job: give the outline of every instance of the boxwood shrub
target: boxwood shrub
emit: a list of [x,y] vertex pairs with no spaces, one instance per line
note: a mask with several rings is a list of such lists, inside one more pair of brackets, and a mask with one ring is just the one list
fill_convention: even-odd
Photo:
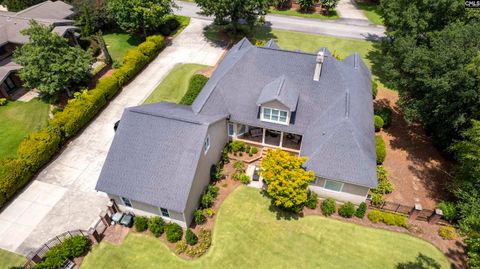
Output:
[[339,215],[345,218],[351,218],[355,213],[355,208],[354,204],[350,202],[346,202],[340,207],[338,211]]
[[335,199],[331,198],[328,198],[323,201],[322,200],[321,208],[322,212],[325,216],[329,216],[336,212],[336,203]]
[[190,81],[189,86],[187,91],[180,101],[180,104],[186,105],[190,105],[194,102],[196,98],[203,88],[208,81],[208,78],[200,74],[197,74],[191,77]]
[[72,258],[81,256],[86,253],[90,245],[90,241],[88,238],[78,235],[80,236],[74,236],[64,240],[63,242],[48,250],[43,261],[39,263],[34,267],[37,269],[53,269],[60,268],[66,259],[70,259]]
[[382,118],[380,116],[374,115],[374,126],[375,132],[378,132],[383,128],[384,122]]
[[377,108],[374,110],[374,114],[382,118],[384,122],[384,124],[383,128],[387,128],[391,125],[392,119],[392,112],[391,108],[387,107],[383,107],[381,108]]
[[177,242],[181,240],[183,235],[183,231],[180,225],[179,225],[175,223],[168,223],[170,224],[166,224],[165,227],[166,238],[169,242],[173,243]]
[[148,218],[144,216],[137,216],[133,218],[135,219],[134,220],[135,228],[137,232],[142,232],[146,230],[147,230],[148,226],[148,222],[149,222]]
[[367,216],[368,216],[369,220],[375,223],[382,222],[388,225],[398,226],[401,227],[408,228],[408,222],[407,217],[406,217],[402,215],[393,213],[385,212],[378,210],[374,210],[369,212]]
[[157,216],[153,217],[151,217],[148,221],[148,228],[156,238],[162,235],[165,229],[165,225],[166,226],[164,221],[161,217]]
[[305,206],[308,208],[313,209],[317,208],[318,202],[318,196],[315,192],[309,191],[307,197],[307,201],[306,199]]
[[367,210],[367,206],[365,202],[362,202],[356,210],[355,212],[355,216],[362,219],[365,215]]
[[186,235],[185,239],[187,244],[192,246],[198,243],[198,238],[195,234],[191,229],[187,229],[186,234]]
[[386,155],[386,146],[384,141],[382,137],[380,136],[376,136],[375,141],[376,139],[376,156],[377,164],[381,164],[385,161]]

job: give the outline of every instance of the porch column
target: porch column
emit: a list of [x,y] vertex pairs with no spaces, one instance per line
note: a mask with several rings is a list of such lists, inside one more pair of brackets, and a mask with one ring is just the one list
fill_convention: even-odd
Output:
[[285,133],[281,132],[280,133],[280,148],[283,148],[283,134]]
[[264,127],[263,129],[262,142],[263,146],[265,143],[266,130]]

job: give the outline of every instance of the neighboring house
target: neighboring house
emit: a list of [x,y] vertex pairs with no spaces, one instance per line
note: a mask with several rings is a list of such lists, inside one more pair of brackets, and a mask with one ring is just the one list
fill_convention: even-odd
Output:
[[253,46],[246,38],[231,48],[191,107],[161,102],[126,109],[123,115],[95,189],[105,192],[119,204],[138,214],[159,214],[185,226],[191,224],[193,212],[199,204],[199,200],[210,179],[210,168],[220,160],[223,147],[230,140],[240,140],[260,146],[277,147],[308,158],[304,168],[315,171],[316,179],[309,187],[323,197],[332,197],[342,201],[351,201],[358,204],[365,201],[370,188],[377,187],[375,145],[373,121],[373,105],[370,72],[358,55],[354,54],[341,61],[337,60],[324,48],[317,54],[280,50],[272,40],[264,47]]
[[61,1],[46,1],[16,13],[5,11],[0,11],[0,98],[12,98],[17,90],[21,87],[22,82],[15,73],[22,67],[17,64],[12,62],[11,56],[16,48],[28,42],[28,37],[21,34],[22,30],[28,28],[31,20],[34,20],[43,25],[53,25],[53,31],[60,35],[69,39],[71,43],[76,43],[76,35],[75,31],[79,31],[79,27],[73,26],[74,21],[69,19],[74,15],[72,6]]

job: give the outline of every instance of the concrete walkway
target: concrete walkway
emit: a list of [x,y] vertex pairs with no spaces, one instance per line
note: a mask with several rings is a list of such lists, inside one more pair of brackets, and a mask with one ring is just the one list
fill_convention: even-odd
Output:
[[[338,4],[336,9],[337,13],[341,19],[348,20],[352,20],[352,23],[356,21],[360,23],[363,21],[365,23],[370,24],[370,22],[363,12],[363,11],[359,9],[355,2],[355,0],[340,0]],[[359,24],[362,25],[364,24]]]
[[[269,27],[277,29],[302,32],[339,37],[366,40],[376,40],[384,36],[385,27],[375,25],[367,20],[348,19],[330,20],[322,20],[298,17],[278,15],[267,15],[265,18]],[[200,10],[195,3],[191,3],[182,1],[175,1],[180,8],[181,9],[175,11],[176,14],[197,18],[207,19],[213,21],[213,17],[207,17],[197,14]]]
[[223,48],[213,45],[203,37],[202,29],[211,22],[196,19],[192,19],[190,25],[144,70],[127,86],[123,90],[87,128],[66,146],[63,150],[48,166],[44,168],[30,185],[6,208],[0,213],[0,248],[25,255],[49,239],[67,230],[80,229],[87,229],[96,219],[100,211],[104,209],[108,199],[104,193],[99,193],[94,190],[99,174],[114,135],[113,124],[120,119],[124,108],[141,104],[169,72],[176,63],[195,63],[207,65],[215,65],[223,53]]

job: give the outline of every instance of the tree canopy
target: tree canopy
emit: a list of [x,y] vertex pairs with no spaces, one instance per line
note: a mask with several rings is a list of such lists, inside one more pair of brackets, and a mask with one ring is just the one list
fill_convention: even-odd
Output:
[[274,205],[281,208],[291,211],[298,212],[302,210],[308,196],[308,187],[310,182],[314,181],[315,177],[314,173],[311,171],[307,171],[302,168],[302,164],[306,161],[306,157],[297,157],[278,149],[276,150],[268,150],[267,156],[261,160],[260,173],[264,180],[268,186],[267,192],[272,199]]
[[252,27],[257,20],[259,16],[263,16],[267,14],[272,0],[195,0],[197,4],[201,9],[201,14],[208,16],[214,16],[217,23],[231,23],[234,27],[234,29],[238,29],[240,20],[245,20]]
[[29,7],[37,4],[41,2],[43,2],[43,0],[2,0],[4,1],[0,1],[3,6],[7,7],[8,11],[15,12],[25,9]]
[[173,0],[109,0],[107,3],[107,12],[119,26],[122,30],[142,34],[145,36],[150,32],[154,32],[166,21],[167,15],[169,15],[173,12],[173,8],[176,7]]
[[399,90],[401,98],[400,103],[408,120],[423,122],[433,141],[443,149],[447,148],[454,139],[459,137],[460,132],[469,126],[470,120],[478,117],[480,111],[479,90],[480,80],[467,69],[480,49],[480,23],[472,23],[475,18],[470,18],[465,10],[463,0],[432,0],[422,1],[392,0],[382,2],[382,10],[387,32],[387,38],[383,40],[380,46],[383,56],[376,66],[380,70],[382,82]]
[[89,75],[90,66],[95,59],[89,53],[76,46],[70,46],[66,39],[51,31],[51,27],[41,25],[32,20],[30,23],[30,27],[22,31],[23,34],[29,37],[29,42],[14,51],[13,61],[23,66],[18,73],[23,82],[25,87],[31,89],[36,88],[40,91],[52,95],[68,88],[73,84],[83,82]]

